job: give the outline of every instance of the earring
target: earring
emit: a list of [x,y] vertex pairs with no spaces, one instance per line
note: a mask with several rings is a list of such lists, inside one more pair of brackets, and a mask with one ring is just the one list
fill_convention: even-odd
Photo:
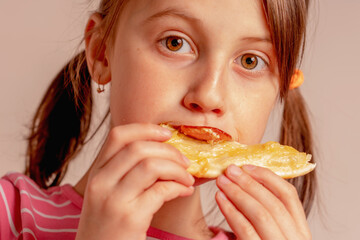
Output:
[[104,86],[103,84],[100,84],[101,75],[99,75],[98,80],[97,84],[98,82],[97,92],[100,93],[104,92],[105,91]]
[[[98,85],[97,92],[100,93],[104,92],[105,91],[104,86],[104,85],[98,83]],[[102,86],[102,87],[101,88],[101,86]]]

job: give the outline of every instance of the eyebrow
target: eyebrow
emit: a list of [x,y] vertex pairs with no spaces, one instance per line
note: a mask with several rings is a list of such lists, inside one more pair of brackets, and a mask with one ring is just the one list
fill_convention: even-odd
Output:
[[242,38],[241,41],[257,42],[261,42],[273,44],[272,40],[270,38],[264,37],[266,38],[260,37],[245,37],[247,38]]
[[144,23],[148,23],[160,18],[169,16],[181,18],[185,19],[185,20],[194,22],[199,23],[201,22],[201,20],[197,18],[192,16],[185,12],[175,8],[168,8],[166,9],[161,11],[157,13],[156,13],[145,20]]
[[[173,8],[167,8],[153,15],[144,20],[144,24],[152,22],[160,18],[164,17],[168,17],[168,16],[181,18],[186,20],[198,23],[202,23],[203,22],[199,19],[190,15],[187,13],[179,9]],[[266,37],[265,38],[261,37],[246,37],[239,40],[243,41],[256,42],[261,42],[268,43],[272,45],[273,43],[271,39]]]

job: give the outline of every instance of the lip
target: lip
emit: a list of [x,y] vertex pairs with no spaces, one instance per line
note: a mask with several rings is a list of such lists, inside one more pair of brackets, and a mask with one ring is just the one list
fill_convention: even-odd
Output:
[[210,129],[215,132],[222,134],[220,135],[225,135],[232,140],[234,139],[232,135],[226,131],[221,128],[220,128],[213,126],[205,125],[190,123],[189,124],[185,123],[175,122],[170,121],[168,122],[164,122],[164,124],[167,124],[175,128],[176,129],[180,129],[181,125],[182,126],[190,128],[201,128]]

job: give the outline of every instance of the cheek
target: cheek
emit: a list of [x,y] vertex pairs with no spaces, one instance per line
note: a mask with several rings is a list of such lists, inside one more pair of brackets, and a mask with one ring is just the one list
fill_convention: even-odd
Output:
[[243,89],[244,92],[238,98],[239,105],[235,108],[238,110],[234,112],[234,124],[236,128],[238,136],[238,141],[245,144],[255,144],[260,143],[263,137],[270,114],[274,107],[278,96],[278,89],[277,85],[264,85],[255,89]]
[[247,120],[248,124],[248,130],[252,129],[251,130],[251,133],[249,130],[248,135],[249,135],[251,140],[250,144],[255,144],[260,143],[263,137],[269,117],[272,110],[274,106],[273,101],[269,100],[271,101],[261,103],[261,101],[257,102],[256,106],[254,106]]
[[114,125],[124,124],[134,122],[159,122],[160,114],[166,113],[170,106],[173,106],[177,101],[176,91],[174,91],[174,84],[169,84],[172,76],[166,68],[155,64],[153,60],[138,50],[128,50],[122,51],[113,58],[113,62],[117,65],[112,67],[112,73],[110,107],[112,117],[112,121]]

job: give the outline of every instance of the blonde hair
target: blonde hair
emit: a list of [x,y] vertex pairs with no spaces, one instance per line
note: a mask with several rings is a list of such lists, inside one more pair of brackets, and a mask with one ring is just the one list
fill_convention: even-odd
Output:
[[[28,140],[26,174],[43,188],[59,185],[65,174],[69,163],[85,144],[85,139],[88,133],[91,117],[92,99],[90,87],[91,79],[85,57],[84,51],[74,57],[59,73],[51,83],[36,112],[32,122],[31,130]],[[301,61],[305,44],[307,13],[309,5],[309,0],[294,0],[290,1],[276,0],[263,0],[264,11],[266,15],[272,38],[274,48],[277,56],[280,79],[280,95],[284,104],[284,108],[280,143],[293,146],[297,149],[314,155],[311,128],[304,101],[298,89],[289,91],[289,86],[292,74],[297,66]],[[103,19],[101,28],[105,29],[102,46],[110,39],[119,16],[128,1],[124,0],[102,0],[97,12],[101,15]],[[289,180],[297,189],[307,215],[309,214],[315,196],[316,182],[315,171],[305,176]],[[314,157],[311,162],[316,162]]]

